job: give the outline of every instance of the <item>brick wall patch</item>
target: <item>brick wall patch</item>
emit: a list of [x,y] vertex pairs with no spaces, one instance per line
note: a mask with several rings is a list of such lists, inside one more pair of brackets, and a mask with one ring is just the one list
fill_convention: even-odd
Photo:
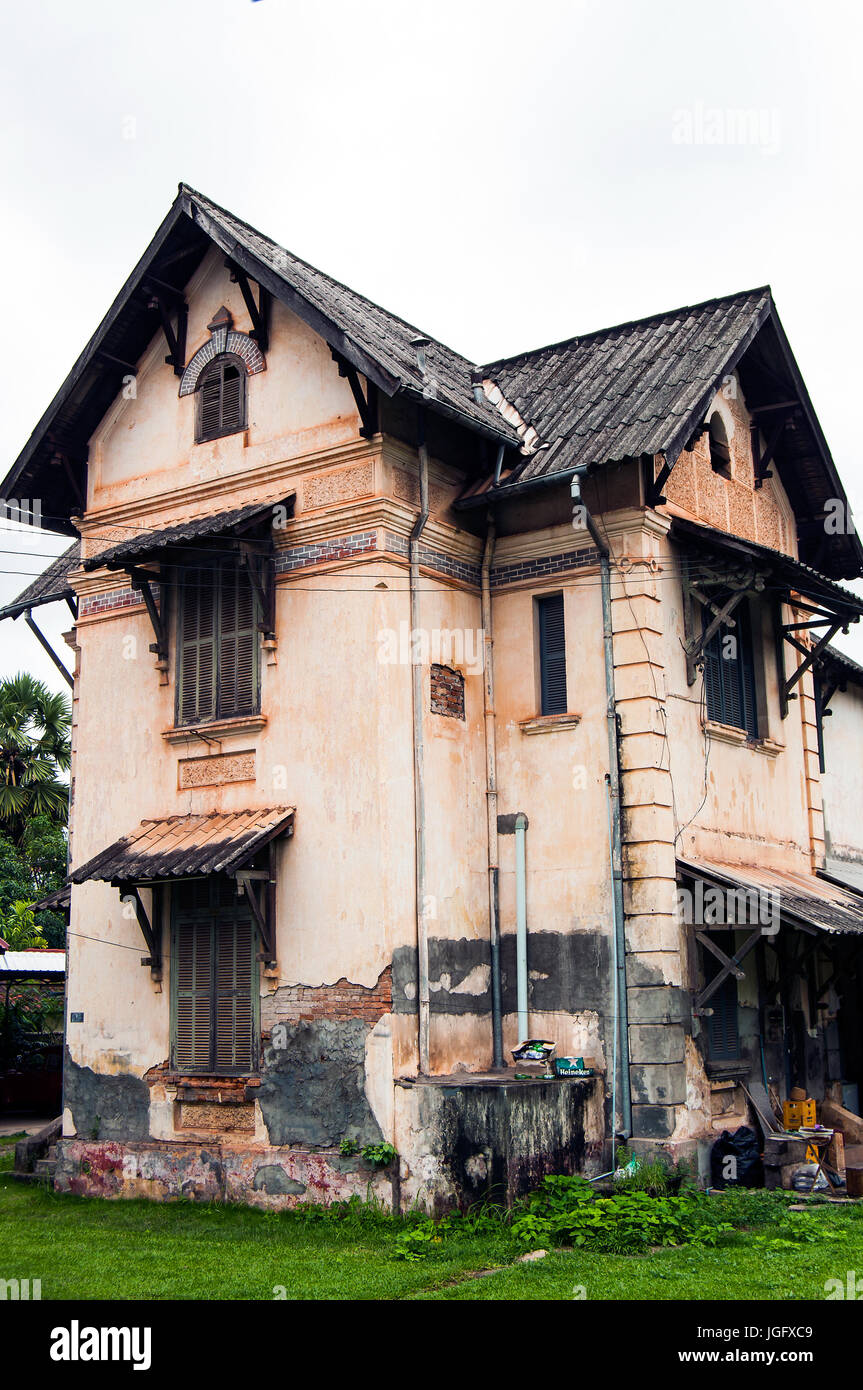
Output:
[[465,720],[464,676],[461,672],[440,664],[432,664],[430,670],[431,692],[431,712],[445,716]]

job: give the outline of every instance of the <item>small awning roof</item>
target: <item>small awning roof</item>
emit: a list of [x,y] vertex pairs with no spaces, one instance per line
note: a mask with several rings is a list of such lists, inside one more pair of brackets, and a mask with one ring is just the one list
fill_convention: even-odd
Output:
[[821,606],[851,622],[856,621],[863,613],[863,599],[853,592],[810,566],[771,548],[700,523],[674,517],[670,530],[670,539],[689,543],[698,553],[700,558],[707,559],[711,551],[733,559],[753,562],[757,567],[770,571],[772,578],[782,586],[818,602]]
[[0,953],[0,975],[5,977],[62,976],[66,968],[66,954],[64,948],[42,948],[20,951],[8,950]]
[[290,835],[293,831],[294,807],[279,807],[230,813],[195,814],[143,821],[135,831],[113,843],[71,873],[69,881],[75,885],[94,880],[132,884],[220,873],[235,875],[271,840],[283,833]]
[[685,876],[702,880],[722,890],[734,889],[755,890],[771,897],[777,902],[781,924],[834,934],[863,933],[863,895],[813,874],[798,874],[756,866],[678,859],[678,871]]
[[15,600],[0,609],[0,620],[10,617],[15,618],[30,609],[60,600],[71,599],[75,596],[68,576],[80,565],[80,541],[76,540],[73,544],[51,563],[46,570],[26,587]]
[[250,538],[255,526],[264,521],[268,515],[275,516],[275,508],[285,508],[289,515],[296,494],[292,492],[271,501],[253,504],[230,511],[191,519],[176,525],[158,530],[147,530],[130,536],[85,559],[81,566],[86,572],[103,568],[122,569],[157,557],[168,548],[194,546],[210,538]]

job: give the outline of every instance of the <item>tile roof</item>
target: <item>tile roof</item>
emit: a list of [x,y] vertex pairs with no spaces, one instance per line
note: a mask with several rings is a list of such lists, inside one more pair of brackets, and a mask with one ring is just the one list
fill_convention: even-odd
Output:
[[196,814],[143,821],[136,830],[113,843],[69,874],[69,882],[79,884],[92,880],[133,882],[219,873],[234,874],[247,863],[261,847],[281,833],[293,834],[294,807],[278,807],[227,813]]
[[[362,351],[387,374],[396,389],[432,406],[440,405],[469,422],[518,445],[518,435],[487,401],[475,401],[470,376],[475,367],[467,358],[298,257],[189,186],[180,185],[180,198],[195,222],[233,255],[244,248],[255,260],[269,268],[287,290],[293,291],[325,320]],[[426,376],[419,369],[415,340],[425,339]]]
[[812,874],[801,874],[764,868],[759,866],[730,864],[713,861],[677,859],[678,867],[685,875],[706,878],[721,888],[738,887],[772,895],[778,907],[781,924],[795,926],[801,922],[830,934],[863,933],[863,895]]
[[65,973],[66,965],[66,954],[63,948],[43,948],[20,951],[0,951],[0,974],[6,975],[29,976],[46,974],[61,975]]
[[693,412],[703,414],[730,359],[750,343],[770,311],[772,301],[768,286],[594,332],[486,365],[482,374],[497,384],[509,404],[531,425],[546,446],[533,454],[517,472],[519,482],[570,469],[673,450],[682,436],[690,432]]
[[85,559],[82,563],[83,570],[91,571],[104,566],[121,566],[147,557],[169,547],[209,537],[226,536],[239,530],[258,519],[262,520],[278,506],[288,507],[295,496],[294,492],[282,496],[275,502],[256,503],[229,511],[191,519],[170,527],[154,530],[149,529],[117,543]]
[[16,617],[28,609],[36,607],[72,596],[74,592],[68,578],[72,571],[78,568],[80,561],[80,541],[76,540],[71,546],[52,562],[40,576],[29,584],[12,603],[0,608],[0,620],[10,617]]

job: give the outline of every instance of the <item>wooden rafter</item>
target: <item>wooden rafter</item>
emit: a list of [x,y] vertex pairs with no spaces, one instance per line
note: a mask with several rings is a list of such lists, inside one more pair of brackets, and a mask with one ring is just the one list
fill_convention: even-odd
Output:
[[152,889],[152,920],[146,911],[137,885],[125,880],[112,880],[113,884],[120,892],[122,899],[131,899],[134,905],[137,920],[146,944],[149,954],[141,959],[141,965],[149,966],[153,980],[160,980],[162,975],[162,924],[161,919],[162,901],[160,888],[154,885]]

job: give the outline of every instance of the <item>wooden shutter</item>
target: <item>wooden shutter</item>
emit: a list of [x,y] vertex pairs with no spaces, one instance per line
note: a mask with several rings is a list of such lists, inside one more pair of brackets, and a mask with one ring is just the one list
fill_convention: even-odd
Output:
[[204,440],[216,437],[221,433],[221,405],[222,383],[221,371],[217,369],[207,374],[200,387],[201,394],[199,424],[199,439]]
[[213,718],[216,710],[216,655],[215,636],[217,617],[217,597],[215,589],[215,572],[212,566],[185,570],[182,579],[179,620],[180,624],[180,650],[178,666],[178,722],[184,724]]
[[196,917],[179,917],[175,927],[175,1023],[174,1064],[180,1070],[210,1070],[211,1042],[212,956],[212,926],[208,915]]
[[547,715],[567,712],[566,660],[563,595],[559,594],[538,599],[541,700],[541,715]]
[[204,442],[237,432],[245,428],[246,377],[244,368],[228,355],[213,360],[203,372],[197,389],[198,394],[196,434],[197,442]]
[[254,595],[248,573],[238,565],[232,563],[222,566],[220,577],[219,654],[219,685],[218,706],[220,717],[252,712],[257,708],[257,662],[259,646]]
[[[707,714],[709,719],[745,730],[752,737],[758,737],[758,718],[751,620],[748,603],[744,600],[734,611],[735,629],[721,626],[704,646],[704,683]],[[735,640],[734,656],[724,656],[725,639],[730,636]],[[712,614],[706,608],[703,613],[703,623],[705,630],[712,620]]]
[[253,957],[254,937],[250,915],[246,914],[235,916],[234,922],[222,922],[216,926],[216,988],[214,1012],[215,1050],[215,1070],[250,1070],[253,1065],[254,1002],[253,995]]
[[[706,1018],[708,1058],[713,1062],[734,1061],[739,1058],[738,998],[737,980],[730,974],[711,997],[706,1006],[712,1009],[712,1014]],[[722,967],[716,957],[704,950],[705,982],[712,980]],[[733,933],[726,931],[711,936],[718,946],[729,956],[733,955]]]
[[174,943],[172,977],[173,1011],[173,1064],[179,1071],[207,1073],[247,1073],[257,1068],[256,934],[248,906],[237,898],[235,882],[216,874],[200,881],[176,884],[174,891]]

